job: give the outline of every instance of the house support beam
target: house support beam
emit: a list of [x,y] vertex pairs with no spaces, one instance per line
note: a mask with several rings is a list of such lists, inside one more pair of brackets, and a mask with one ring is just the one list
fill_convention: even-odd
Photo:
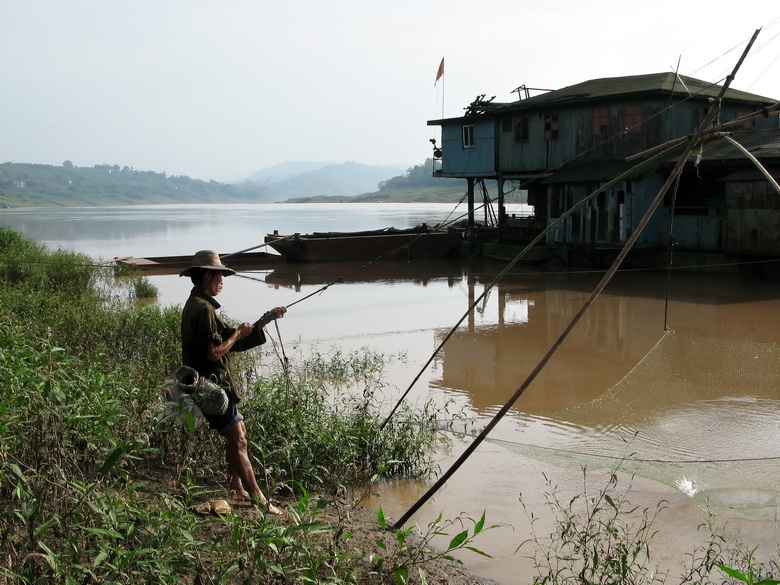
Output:
[[468,255],[471,256],[475,255],[478,243],[477,240],[477,233],[475,223],[475,198],[474,194],[476,181],[475,177],[467,177],[467,222],[466,235]]
[[501,234],[502,226],[505,226],[507,222],[507,218],[504,200],[505,199],[504,186],[505,180],[500,177],[497,180],[497,188],[498,222],[498,239],[501,240]]
[[475,202],[474,193],[475,179],[472,177],[467,177],[467,208],[468,212],[467,219],[467,234],[470,240],[473,236],[475,225]]

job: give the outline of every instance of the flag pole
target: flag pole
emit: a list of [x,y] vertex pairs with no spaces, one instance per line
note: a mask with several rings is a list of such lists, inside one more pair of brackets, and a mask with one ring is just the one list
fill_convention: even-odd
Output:
[[[437,70],[435,81],[436,86],[441,78],[442,79],[444,75],[444,57],[442,57],[440,64]],[[442,81],[442,112],[441,117],[443,120],[444,116],[445,91],[445,83],[446,82]]]
[[444,119],[445,105],[445,89],[446,81],[442,81],[442,104],[441,109],[442,107],[441,119]]
[[[444,57],[442,57],[436,75],[434,85],[437,86],[439,82],[444,76]],[[445,84],[442,80],[441,95],[441,119],[444,119],[445,103]]]

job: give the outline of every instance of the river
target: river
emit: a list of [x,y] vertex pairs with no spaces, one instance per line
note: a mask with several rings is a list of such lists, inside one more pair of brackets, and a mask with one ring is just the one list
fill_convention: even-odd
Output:
[[[741,540],[767,554],[775,553],[780,529],[776,520],[780,414],[773,351],[780,338],[780,282],[693,271],[672,271],[668,285],[665,271],[628,271],[618,273],[484,443],[411,520],[423,528],[438,516],[479,518],[484,511],[489,524],[502,525],[481,535],[474,544],[491,558],[465,551],[460,556],[472,572],[506,584],[530,582],[533,569],[529,547],[514,551],[531,536],[529,514],[534,514],[536,534],[545,535],[555,526],[547,499],[553,489],[562,499],[606,485],[617,458],[599,460],[602,436],[622,430],[638,435],[637,449],[647,449],[643,465],[628,466],[617,487],[632,486],[628,499],[641,508],[667,502],[656,522],[653,559],[677,574],[688,553],[706,536],[699,528],[711,509],[728,534],[739,531]],[[368,348],[391,356],[382,400],[389,410],[406,390],[411,404],[432,400],[472,428],[480,429],[527,378],[582,305],[604,273],[592,270],[568,270],[556,264],[520,265],[494,286],[489,286],[504,265],[496,259],[377,263],[366,270],[356,264],[286,265],[229,279],[219,299],[231,318],[253,320],[270,307],[291,304],[348,274],[346,279],[293,306],[279,325],[279,341],[287,354]],[[343,231],[434,224],[466,213],[450,204],[378,204],[216,205],[22,209],[0,210],[0,223],[51,247],[80,251],[100,261],[117,257],[189,254],[208,247],[225,254],[260,245],[266,232]],[[726,352],[735,359],[688,396],[667,396],[680,366],[712,373],[725,358],[688,352],[690,341],[649,363],[648,354],[656,355],[666,328],[681,334],[760,343]],[[367,505],[397,519],[427,490],[433,481],[383,483]],[[151,276],[163,304],[182,304],[190,290],[190,281],[173,276]],[[608,403],[586,424],[572,422],[567,415],[601,396],[625,397]],[[443,471],[459,456],[471,439],[448,433],[439,458]],[[620,380],[641,379],[640,364],[668,382],[628,385]],[[691,463],[709,462],[700,479]],[[448,339],[429,366],[423,367],[443,340]],[[707,491],[690,487],[707,483]]]

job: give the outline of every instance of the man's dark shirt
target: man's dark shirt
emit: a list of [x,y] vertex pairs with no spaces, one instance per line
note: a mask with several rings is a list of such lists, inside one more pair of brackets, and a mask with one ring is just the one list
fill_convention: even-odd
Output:
[[[215,312],[221,305],[201,288],[196,286],[192,290],[182,312],[181,334],[182,342],[182,363],[195,369],[199,374],[217,382],[227,390],[229,395],[237,402],[241,400],[241,388],[234,377],[231,367],[229,353],[215,362],[208,359],[208,350],[211,343],[219,345],[234,332],[235,328],[226,326],[219,318]],[[266,339],[262,328],[256,327],[251,334],[235,343],[229,352],[244,351],[265,343]]]

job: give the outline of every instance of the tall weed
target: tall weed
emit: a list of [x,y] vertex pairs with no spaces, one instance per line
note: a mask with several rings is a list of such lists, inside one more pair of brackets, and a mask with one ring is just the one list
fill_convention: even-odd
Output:
[[540,585],[595,585],[600,584],[643,585],[675,583],[697,585],[734,585],[741,582],[768,585],[778,582],[771,577],[777,574],[778,563],[775,559],[763,564],[757,560],[751,550],[738,543],[729,543],[712,524],[708,525],[710,536],[704,545],[693,547],[688,554],[689,561],[678,576],[672,576],[669,570],[661,570],[655,562],[652,546],[656,531],[654,524],[657,518],[666,508],[666,502],[659,502],[655,507],[643,508],[631,504],[629,496],[633,485],[619,486],[619,467],[612,472],[604,485],[593,492],[586,470],[583,466],[582,491],[571,498],[561,496],[556,486],[547,478],[546,500],[555,520],[554,530],[548,535],[538,535],[535,528],[540,517],[527,508],[521,496],[521,502],[530,522],[532,536],[518,547],[518,551],[531,549],[530,557],[535,561],[537,573],[532,583]]

